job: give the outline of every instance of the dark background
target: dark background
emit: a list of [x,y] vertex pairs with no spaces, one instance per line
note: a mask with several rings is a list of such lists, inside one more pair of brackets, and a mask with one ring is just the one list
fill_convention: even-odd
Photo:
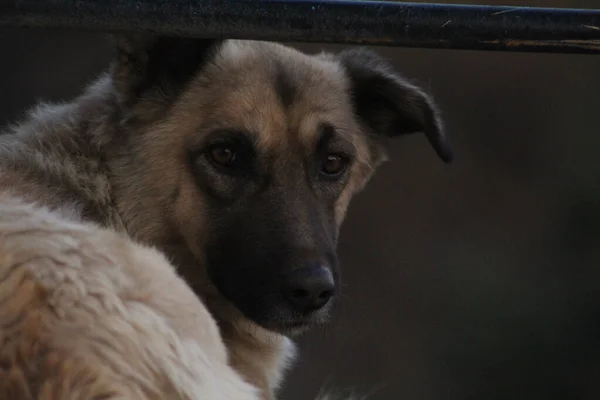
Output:
[[[392,58],[399,69],[430,89],[441,106],[456,152],[456,162],[449,167],[436,158],[423,136],[408,137],[391,145],[392,161],[383,166],[364,192],[355,198],[342,233],[340,251],[346,283],[341,313],[332,326],[301,338],[301,358],[288,379],[283,398],[291,400],[309,399],[324,385],[374,392],[375,399],[545,399],[600,399],[600,163],[597,156],[600,149],[600,56],[377,48],[383,54]],[[69,100],[106,65],[110,50],[103,36],[82,32],[3,29],[0,33],[0,123],[13,122],[37,100]],[[570,7],[598,7],[597,0],[507,0],[499,2],[481,0],[468,3]],[[340,46],[303,45],[302,50],[336,49]]]

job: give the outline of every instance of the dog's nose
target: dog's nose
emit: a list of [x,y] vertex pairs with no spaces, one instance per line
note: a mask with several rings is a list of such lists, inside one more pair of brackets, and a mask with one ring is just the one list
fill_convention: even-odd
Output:
[[282,284],[282,289],[283,295],[297,311],[304,313],[318,310],[326,305],[335,293],[335,283],[331,272],[329,268],[318,266],[293,270],[284,276]]

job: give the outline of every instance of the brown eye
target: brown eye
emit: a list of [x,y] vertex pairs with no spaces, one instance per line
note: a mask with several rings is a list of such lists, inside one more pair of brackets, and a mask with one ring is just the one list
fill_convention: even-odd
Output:
[[345,171],[347,164],[347,160],[343,157],[337,154],[330,153],[327,156],[322,167],[322,173],[331,176],[335,176],[340,174]]
[[209,155],[213,162],[221,166],[226,167],[230,166],[233,162],[235,160],[236,154],[234,147],[227,145],[217,145],[212,147],[211,147],[209,151]]

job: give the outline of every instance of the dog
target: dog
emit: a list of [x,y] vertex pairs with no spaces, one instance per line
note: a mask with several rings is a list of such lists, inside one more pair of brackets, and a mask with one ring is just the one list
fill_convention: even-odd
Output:
[[107,70],[72,101],[56,105],[40,105],[0,139],[0,190],[10,190],[12,195],[59,210],[73,220],[94,223],[162,251],[214,316],[233,368],[260,391],[263,399],[273,399],[297,353],[292,338],[312,327],[327,322],[340,291],[340,275],[336,251],[338,235],[352,196],[364,188],[379,165],[387,160],[385,140],[422,132],[443,162],[452,162],[453,153],[443,126],[440,110],[430,95],[397,72],[388,61],[361,47],[335,53],[306,54],[281,44],[257,41],[177,38],[143,34],[115,34],[115,56]]

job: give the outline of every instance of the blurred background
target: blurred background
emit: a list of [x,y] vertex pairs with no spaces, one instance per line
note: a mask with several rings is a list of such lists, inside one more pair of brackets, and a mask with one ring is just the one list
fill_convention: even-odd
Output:
[[[422,136],[407,137],[390,144],[391,159],[354,200],[341,234],[340,253],[345,281],[343,303],[334,324],[300,338],[301,356],[287,381],[282,398],[292,400],[310,399],[322,386],[355,389],[379,399],[451,400],[458,399],[600,399],[600,138],[600,56],[538,54],[387,48],[375,49],[391,59],[400,70],[432,91],[441,108],[456,152],[454,165],[443,165]],[[68,100],[105,67],[111,51],[103,35],[83,32],[1,29],[0,46],[3,52],[0,68],[0,122],[14,122],[38,100]],[[483,0],[462,2],[474,4],[598,8],[598,0]],[[305,51],[338,50],[341,46],[297,45]]]

